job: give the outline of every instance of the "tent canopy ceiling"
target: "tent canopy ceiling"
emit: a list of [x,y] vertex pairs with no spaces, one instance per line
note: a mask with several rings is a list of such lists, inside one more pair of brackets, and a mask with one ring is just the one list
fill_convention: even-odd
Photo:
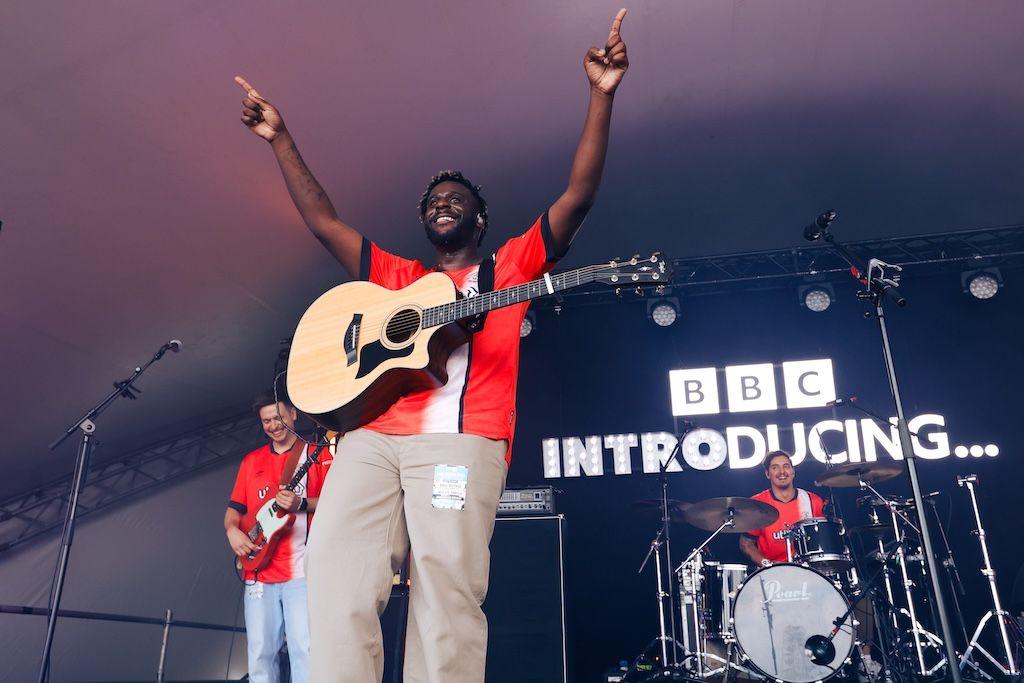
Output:
[[[284,191],[269,149],[238,122],[241,93],[231,78],[242,73],[281,109],[308,161],[346,219],[393,252],[430,259],[413,207],[428,177],[441,168],[460,168],[484,188],[491,206],[493,245],[528,225],[563,188],[587,99],[581,60],[588,46],[602,41],[618,5],[589,2],[300,2],[93,2],[9,0],[0,11],[0,117],[5,127],[0,158],[0,342],[5,363],[3,481],[0,496],[71,471],[68,459],[46,454],[44,445],[168,338],[185,340],[183,353],[167,358],[145,378],[141,402],[122,402],[104,416],[99,432],[108,452],[246,401],[253,390],[268,385],[278,346],[312,298],[344,275],[306,232]],[[640,0],[622,25],[632,64],[616,103],[612,144],[601,196],[566,265],[656,248],[678,256],[796,245],[801,226],[827,207],[841,210],[837,234],[853,239],[1024,221],[1020,65],[1024,63],[1023,4],[1012,2],[775,2]]]

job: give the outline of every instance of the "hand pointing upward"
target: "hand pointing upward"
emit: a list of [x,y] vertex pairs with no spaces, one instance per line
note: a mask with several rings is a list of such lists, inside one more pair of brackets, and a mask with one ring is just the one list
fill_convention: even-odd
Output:
[[243,108],[241,119],[244,124],[256,134],[269,142],[274,140],[279,134],[285,130],[283,119],[278,110],[260,95],[253,86],[240,76],[235,76],[234,81],[247,93],[242,102]]
[[611,96],[618,86],[629,65],[625,45],[620,34],[620,27],[627,10],[624,8],[619,10],[614,19],[604,48],[591,47],[585,56],[584,65],[588,78],[592,87]]

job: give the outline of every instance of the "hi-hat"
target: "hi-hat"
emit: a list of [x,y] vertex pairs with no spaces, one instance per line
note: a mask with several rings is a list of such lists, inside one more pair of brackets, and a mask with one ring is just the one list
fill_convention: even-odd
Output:
[[866,462],[864,463],[847,463],[833,467],[820,475],[815,482],[817,486],[838,487],[859,487],[862,481],[868,484],[873,484],[899,476],[904,470],[903,464],[895,462]]
[[684,513],[685,519],[692,525],[708,531],[715,531],[725,522],[731,518],[734,524],[723,529],[721,533],[741,533],[762,528],[771,524],[777,520],[779,513],[773,506],[750,498],[729,496],[704,500],[690,505]]

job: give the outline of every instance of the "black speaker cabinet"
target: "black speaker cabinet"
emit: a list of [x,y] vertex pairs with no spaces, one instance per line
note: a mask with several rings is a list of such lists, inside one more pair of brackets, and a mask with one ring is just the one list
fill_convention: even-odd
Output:
[[564,517],[556,516],[537,516],[498,517],[491,543],[490,578],[488,592],[483,608],[488,620],[488,641],[486,671],[486,683],[568,683],[563,557]]

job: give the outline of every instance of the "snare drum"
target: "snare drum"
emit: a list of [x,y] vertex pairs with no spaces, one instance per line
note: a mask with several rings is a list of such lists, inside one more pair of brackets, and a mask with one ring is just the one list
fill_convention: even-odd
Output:
[[842,572],[852,567],[853,563],[845,541],[845,531],[842,521],[837,518],[820,517],[801,520],[792,524],[789,533],[789,540],[792,562],[803,563],[826,573]]

